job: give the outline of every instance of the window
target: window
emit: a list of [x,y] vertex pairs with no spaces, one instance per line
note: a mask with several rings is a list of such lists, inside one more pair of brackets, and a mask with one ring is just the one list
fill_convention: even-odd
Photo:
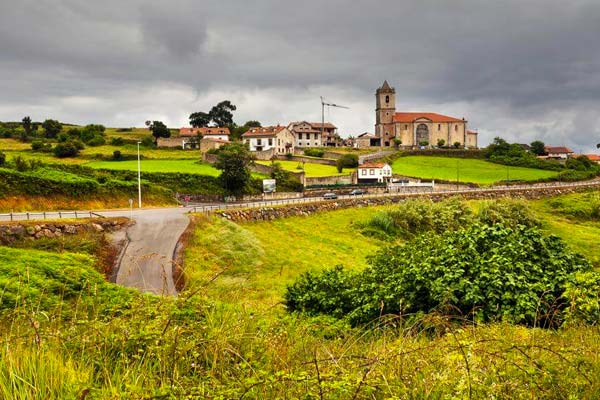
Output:
[[385,98],[385,102],[388,103],[389,103],[389,95],[386,95]]
[[273,140],[274,139],[270,138],[268,140],[268,145],[271,146],[273,145]]
[[259,139],[261,138],[257,139],[257,144],[259,147],[262,143],[261,144],[261,139]]
[[316,133],[314,135],[314,139],[317,140],[318,139],[318,135],[320,134]]
[[408,129],[408,125],[406,123],[404,126],[404,130],[407,130]]
[[361,175],[367,175],[367,173],[366,169],[362,169],[361,171]]
[[455,125],[455,130],[457,133],[458,129],[458,125]]
[[281,141],[282,140],[278,139],[278,145],[281,145]]
[[374,169],[370,169],[369,172],[370,175],[375,175],[375,173]]
[[438,131],[442,130],[441,129],[441,124],[438,124]]
[[314,146],[318,146],[318,142],[316,142],[315,141]]
[[301,140],[303,139],[302,134],[303,133],[299,133],[298,135],[298,139]]

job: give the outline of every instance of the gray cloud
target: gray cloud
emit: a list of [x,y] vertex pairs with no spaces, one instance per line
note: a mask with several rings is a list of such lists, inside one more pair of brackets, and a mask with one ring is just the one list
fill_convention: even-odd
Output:
[[211,102],[226,98],[237,101],[239,123],[251,118],[270,123],[319,118],[318,95],[352,106],[352,112],[332,111],[330,116],[346,135],[374,129],[374,89],[386,78],[396,87],[399,105],[408,110],[428,110],[467,118],[472,128],[479,128],[483,144],[498,134],[512,140],[527,141],[539,137],[550,143],[564,144],[588,151],[600,140],[600,124],[597,112],[600,98],[600,4],[596,1],[564,1],[546,0],[484,2],[460,0],[451,2],[427,1],[343,1],[339,0],[294,2],[273,0],[243,1],[124,1],[83,2],[76,0],[3,0],[0,5],[0,120],[16,120],[29,113],[36,119],[54,117],[81,123],[92,121],[108,124],[141,125],[145,119],[162,117],[171,125],[183,125],[189,112],[210,108]]

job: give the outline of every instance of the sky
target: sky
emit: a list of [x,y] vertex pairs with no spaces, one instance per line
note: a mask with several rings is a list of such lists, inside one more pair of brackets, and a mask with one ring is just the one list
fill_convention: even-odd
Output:
[[527,143],[539,139],[548,144],[569,146],[577,152],[595,152],[600,139],[600,1],[572,0],[469,1],[335,0],[220,0],[142,0],[0,0],[0,121],[15,121],[29,114],[36,122],[49,118],[76,124],[98,123],[116,127],[143,126],[146,120],[161,120],[171,127],[187,126],[190,112],[209,110],[217,102],[228,99],[238,107],[233,119],[239,124],[255,119],[266,125],[302,120],[321,121],[320,96],[350,109],[326,109],[325,118],[335,124],[343,137],[374,131],[375,90],[386,79],[396,90],[397,111],[427,111],[468,119],[469,129],[477,130],[482,147],[498,135],[512,142]]

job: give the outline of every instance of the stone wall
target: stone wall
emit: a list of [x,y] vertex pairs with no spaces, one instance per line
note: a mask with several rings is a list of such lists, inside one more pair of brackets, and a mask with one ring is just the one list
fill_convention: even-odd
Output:
[[305,177],[304,182],[304,186],[321,185],[350,185],[355,183],[352,174],[347,175],[334,176],[316,177]]
[[52,238],[61,237],[65,235],[74,235],[84,231],[107,232],[117,231],[129,225],[130,221],[125,218],[111,218],[109,219],[103,219],[82,221],[66,222],[59,221],[47,222],[36,221],[4,223],[0,225],[0,244],[5,245],[10,244],[18,240],[26,239],[31,240],[38,240],[44,238]]
[[273,207],[236,210],[219,211],[214,214],[235,222],[256,221],[265,221],[296,216],[307,216],[318,212],[329,211],[354,207],[364,207],[394,204],[413,198],[429,199],[433,201],[439,201],[459,195],[465,199],[488,200],[500,198],[509,198],[536,199],[586,190],[590,187],[566,187],[562,188],[506,190],[496,190],[456,193],[450,192],[446,193],[412,194],[400,194],[395,196],[372,198],[341,199],[341,200]]
[[277,160],[284,160],[302,162],[311,163],[315,164],[328,165],[337,166],[336,160],[330,159],[321,158],[313,157],[309,157],[296,155],[289,157],[282,155],[276,156]]

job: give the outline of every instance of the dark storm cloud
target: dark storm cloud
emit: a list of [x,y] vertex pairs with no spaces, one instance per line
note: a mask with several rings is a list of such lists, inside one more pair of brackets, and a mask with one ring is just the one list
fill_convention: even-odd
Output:
[[[155,112],[159,103],[167,118],[180,118],[194,107],[203,107],[219,93],[249,100],[246,108],[260,114],[243,116],[280,123],[283,117],[318,112],[318,107],[310,110],[308,99],[321,93],[353,104],[352,117],[336,114],[345,134],[373,130],[373,90],[386,78],[396,87],[399,105],[415,110],[428,108],[434,111],[468,117],[472,127],[479,127],[485,142],[497,134],[524,141],[537,136],[575,146],[584,146],[600,137],[600,128],[597,113],[600,96],[600,4],[596,1],[418,1],[256,1],[102,1],[3,0],[0,4],[0,119],[16,119],[15,104],[48,111],[65,112],[72,119],[100,118],[107,124],[118,122],[113,115],[130,106],[136,118],[145,112]],[[86,112],[84,107],[73,107],[79,97],[93,97],[107,106]],[[155,97],[167,95],[173,98],[153,101]],[[53,107],[65,101],[71,107]],[[132,119],[129,124],[141,123]]]

